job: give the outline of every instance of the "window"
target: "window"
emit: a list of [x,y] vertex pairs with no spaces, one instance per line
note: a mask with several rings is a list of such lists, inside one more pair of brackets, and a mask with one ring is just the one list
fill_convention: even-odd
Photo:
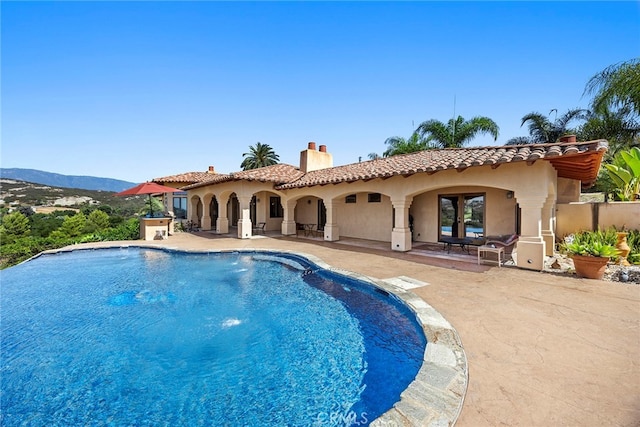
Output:
[[177,197],[173,196],[173,212],[176,219],[187,219],[187,197]]
[[368,202],[371,203],[377,203],[381,202],[381,194],[379,193],[369,193],[368,196]]
[[276,196],[271,196],[270,199],[270,218],[280,218],[284,217],[284,214],[282,206],[280,197]]
[[356,194],[352,194],[345,197],[345,203],[356,203],[357,201],[357,199]]

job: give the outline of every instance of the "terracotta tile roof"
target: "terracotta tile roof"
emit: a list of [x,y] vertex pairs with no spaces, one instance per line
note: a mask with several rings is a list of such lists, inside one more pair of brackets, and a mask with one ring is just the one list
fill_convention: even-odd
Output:
[[189,184],[206,181],[210,179],[214,176],[221,174],[216,174],[208,172],[187,172],[183,173],[159,178],[155,178],[151,181],[159,183],[182,183]]
[[227,181],[240,180],[267,182],[271,182],[275,184],[283,184],[292,182],[302,177],[304,173],[294,166],[286,164],[278,164],[270,166],[244,171],[234,172],[230,174],[222,174],[210,175],[209,179],[184,187],[185,190],[197,188],[204,186]]
[[463,170],[470,167],[490,165],[494,168],[506,163],[523,162],[532,163],[539,160],[549,161],[558,172],[558,176],[582,181],[583,186],[590,186],[595,182],[602,157],[609,147],[605,139],[596,141],[467,148],[429,150],[313,171],[304,173],[292,165],[282,164],[228,174],[190,173],[154,179],[155,182],[177,182],[182,176],[199,179],[181,188],[187,190],[228,181],[246,180],[274,183],[276,189],[297,188],[390,177],[400,175],[407,176],[419,173],[433,173],[450,169]]
[[243,180],[267,182],[271,182],[279,184],[289,183],[301,178],[304,174],[299,168],[286,164],[277,164],[272,166],[231,173],[232,177],[237,180]]
[[[450,169],[463,170],[469,167],[488,165],[496,167],[504,163],[523,162],[534,162],[541,159],[550,161],[558,171],[558,176],[582,180],[590,185],[596,179],[601,159],[608,146],[606,139],[586,142],[540,144],[431,150],[368,161],[309,172],[296,181],[285,183],[276,188],[280,189],[295,188],[383,178],[399,175],[410,175],[418,173],[432,173]],[[569,159],[576,156],[592,158],[590,162],[584,162],[584,159]]]

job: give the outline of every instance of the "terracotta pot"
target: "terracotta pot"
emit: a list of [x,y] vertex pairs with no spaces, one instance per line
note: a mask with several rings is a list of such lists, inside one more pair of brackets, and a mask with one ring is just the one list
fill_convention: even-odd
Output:
[[628,232],[617,232],[617,242],[615,246],[619,251],[620,263],[623,265],[629,266],[630,265],[626,258],[630,252],[630,248],[627,242],[627,238]]
[[601,280],[604,276],[607,264],[609,261],[609,257],[600,257],[576,255],[572,255],[571,257],[574,263],[575,270],[578,277]]

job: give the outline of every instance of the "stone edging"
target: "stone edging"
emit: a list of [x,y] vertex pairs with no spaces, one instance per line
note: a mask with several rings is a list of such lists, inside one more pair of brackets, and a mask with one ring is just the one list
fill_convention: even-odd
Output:
[[90,249],[127,248],[141,248],[190,253],[260,252],[267,253],[285,253],[302,257],[322,268],[348,277],[360,280],[382,289],[400,298],[415,313],[417,320],[421,323],[427,342],[422,366],[413,382],[402,392],[400,401],[396,402],[394,407],[369,424],[374,427],[435,427],[454,426],[461,411],[468,384],[468,370],[467,359],[458,333],[444,317],[421,298],[412,292],[386,282],[357,273],[332,267],[314,255],[294,251],[251,248],[220,250],[189,250],[140,244],[133,245],[93,246],[89,245],[82,247],[75,246],[42,252],[48,254]]

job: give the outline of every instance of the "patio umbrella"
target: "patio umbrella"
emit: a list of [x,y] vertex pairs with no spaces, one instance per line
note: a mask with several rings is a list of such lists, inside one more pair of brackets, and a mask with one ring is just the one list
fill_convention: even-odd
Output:
[[149,196],[150,210],[150,216],[153,216],[151,200],[151,194],[165,193],[178,192],[182,190],[158,184],[154,182],[145,182],[129,189],[123,191],[115,194],[117,196],[142,195],[146,194]]

